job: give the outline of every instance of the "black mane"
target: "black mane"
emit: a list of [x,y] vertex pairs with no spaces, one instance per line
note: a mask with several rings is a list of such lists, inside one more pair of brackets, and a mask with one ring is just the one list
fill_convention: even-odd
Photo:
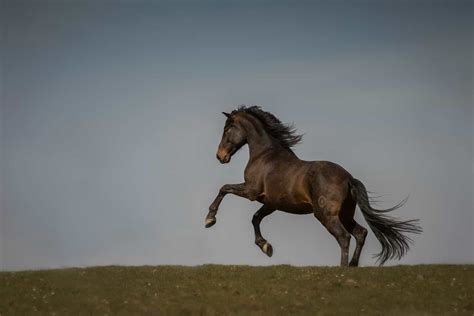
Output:
[[279,119],[269,112],[265,111],[259,106],[252,106],[248,107],[244,105],[240,105],[237,110],[233,110],[231,114],[242,113],[246,113],[252,115],[262,123],[266,131],[273,137],[285,148],[289,149],[297,144],[301,142],[303,135],[296,134],[296,130],[292,124],[290,125],[283,124]]

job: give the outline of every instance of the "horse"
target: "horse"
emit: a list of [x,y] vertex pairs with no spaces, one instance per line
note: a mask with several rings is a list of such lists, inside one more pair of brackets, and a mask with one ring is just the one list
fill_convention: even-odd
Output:
[[[400,259],[408,250],[412,240],[406,233],[418,234],[422,232],[418,219],[402,221],[386,214],[401,207],[406,203],[406,199],[388,209],[377,209],[371,206],[371,202],[364,184],[339,165],[329,161],[306,161],[299,159],[291,148],[302,141],[302,135],[298,135],[292,125],[284,124],[272,114],[257,106],[249,106],[241,105],[230,113],[222,112],[226,118],[222,136],[216,156],[220,163],[225,164],[230,162],[233,155],[247,143],[249,150],[249,159],[244,172],[244,183],[223,185],[209,208],[204,227],[209,228],[215,224],[220,203],[227,194],[232,194],[263,204],[253,216],[252,220],[255,236],[255,244],[270,258],[273,253],[273,246],[261,235],[260,224],[263,219],[277,210],[294,214],[313,214],[337,241],[341,249],[340,266],[358,266],[360,256],[368,231],[354,220],[355,207],[358,205],[366,221],[380,243],[382,250],[374,256],[382,266],[389,259]],[[352,258],[349,263],[349,249],[351,234],[355,239],[356,245]]]

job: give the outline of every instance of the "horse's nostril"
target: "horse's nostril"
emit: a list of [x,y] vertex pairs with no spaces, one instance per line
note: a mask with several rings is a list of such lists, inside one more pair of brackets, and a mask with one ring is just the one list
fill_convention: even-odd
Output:
[[218,159],[220,162],[220,158],[218,154],[216,154],[217,161]]

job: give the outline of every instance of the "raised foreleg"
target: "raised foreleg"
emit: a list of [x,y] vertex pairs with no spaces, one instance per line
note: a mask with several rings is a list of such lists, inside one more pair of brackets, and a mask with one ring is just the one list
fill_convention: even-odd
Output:
[[206,217],[205,222],[205,227],[208,228],[212,226],[216,223],[216,215],[221,202],[225,196],[230,193],[239,196],[246,198],[252,201],[256,199],[256,194],[247,188],[245,183],[241,183],[239,184],[226,184],[221,187],[218,194],[210,206],[209,211]]

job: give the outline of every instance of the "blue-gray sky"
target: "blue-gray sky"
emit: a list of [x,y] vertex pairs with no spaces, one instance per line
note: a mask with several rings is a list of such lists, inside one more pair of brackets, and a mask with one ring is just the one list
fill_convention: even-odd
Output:
[[[338,265],[339,245],[314,217],[275,213],[262,222],[263,235],[274,245],[274,256],[268,259],[253,243],[252,214],[260,205],[230,195],[223,201],[216,226],[206,231],[202,224],[208,208],[221,184],[241,182],[248,155],[247,150],[240,151],[229,165],[222,165],[214,158],[224,121],[221,111],[229,111],[239,104],[258,104],[305,133],[304,141],[294,151],[305,160],[330,160],[341,164],[372,191],[383,196],[380,207],[389,206],[410,194],[409,202],[395,214],[405,219],[420,218],[425,233],[414,237],[415,244],[403,261],[389,264],[446,263],[474,262],[473,236],[474,174],[472,73],[473,69],[473,6],[471,1],[369,2],[365,1],[307,2],[225,1],[181,2],[119,1],[2,1],[1,76],[1,162],[0,265],[5,270],[115,264],[175,264],[190,265],[206,263],[253,264]],[[375,265],[371,256],[381,248],[371,232],[361,257],[361,265]],[[357,219],[366,226],[358,210]]]

